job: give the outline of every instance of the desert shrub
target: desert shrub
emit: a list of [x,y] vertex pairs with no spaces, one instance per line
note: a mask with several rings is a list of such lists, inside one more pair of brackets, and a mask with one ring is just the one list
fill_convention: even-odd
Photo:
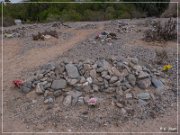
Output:
[[[3,26],[6,27],[10,26],[15,25],[14,19],[10,17],[4,17],[3,20]],[[1,25],[2,25],[2,24],[1,23]]]
[[168,58],[168,55],[166,50],[164,49],[162,50],[156,50],[155,53],[156,54],[155,58],[155,62],[158,64],[165,64]]
[[147,41],[159,41],[163,40],[165,41],[172,40],[177,38],[177,31],[176,27],[177,23],[176,21],[170,18],[169,20],[164,23],[159,22],[161,21],[156,21],[153,23],[152,24],[152,28],[147,30],[148,31],[145,31],[144,39]]

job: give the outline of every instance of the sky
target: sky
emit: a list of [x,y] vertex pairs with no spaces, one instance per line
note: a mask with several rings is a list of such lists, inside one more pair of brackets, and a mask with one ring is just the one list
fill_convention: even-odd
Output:
[[[21,0],[9,0],[13,3],[17,3],[23,1]],[[0,0],[0,2],[4,1],[5,0]]]

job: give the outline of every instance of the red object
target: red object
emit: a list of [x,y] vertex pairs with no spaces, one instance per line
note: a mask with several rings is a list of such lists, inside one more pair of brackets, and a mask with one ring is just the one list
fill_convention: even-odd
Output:
[[13,83],[15,86],[16,87],[21,88],[19,87],[23,85],[23,81],[21,80],[14,80]]

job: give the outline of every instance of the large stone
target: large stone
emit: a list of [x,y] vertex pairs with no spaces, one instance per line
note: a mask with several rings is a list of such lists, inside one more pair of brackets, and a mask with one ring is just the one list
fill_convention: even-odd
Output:
[[72,100],[72,96],[70,95],[68,95],[64,98],[63,105],[67,107],[71,105]]
[[66,80],[62,79],[58,80],[54,80],[52,83],[51,88],[55,90],[62,89],[66,87],[67,85],[67,84]]
[[55,68],[54,64],[52,63],[48,63],[48,64],[43,66],[43,69],[48,70],[54,70]]
[[127,79],[132,86],[135,86],[136,82],[136,78],[135,75],[131,74],[130,73],[127,77]]
[[72,78],[79,78],[80,75],[79,74],[78,70],[76,66],[72,64],[68,64],[65,66],[68,76]]
[[151,80],[149,78],[145,78],[147,79],[139,80],[137,83],[139,88],[144,89],[148,88],[151,84]]
[[146,100],[150,99],[150,94],[146,92],[141,93],[137,94],[137,96],[139,99]]

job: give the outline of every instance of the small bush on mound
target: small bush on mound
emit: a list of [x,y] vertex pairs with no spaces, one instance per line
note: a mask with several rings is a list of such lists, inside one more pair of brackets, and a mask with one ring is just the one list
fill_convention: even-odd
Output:
[[57,31],[53,30],[55,31],[52,30],[51,31],[47,31],[40,33],[42,32],[38,32],[38,34],[36,35],[32,35],[34,41],[35,40],[45,40],[45,36],[48,35],[49,35],[53,37],[58,38],[58,34]]
[[168,56],[167,51],[163,49],[164,50],[157,50],[155,51],[156,55],[155,63],[156,62],[158,64],[165,64],[165,62],[168,58]]
[[176,31],[177,22],[171,19],[171,18],[167,21],[168,22],[162,23],[159,21],[155,22],[152,24],[152,28],[146,31],[145,30],[145,34],[144,37],[145,41],[160,41],[165,40],[163,41],[173,40],[177,38],[177,29]]

